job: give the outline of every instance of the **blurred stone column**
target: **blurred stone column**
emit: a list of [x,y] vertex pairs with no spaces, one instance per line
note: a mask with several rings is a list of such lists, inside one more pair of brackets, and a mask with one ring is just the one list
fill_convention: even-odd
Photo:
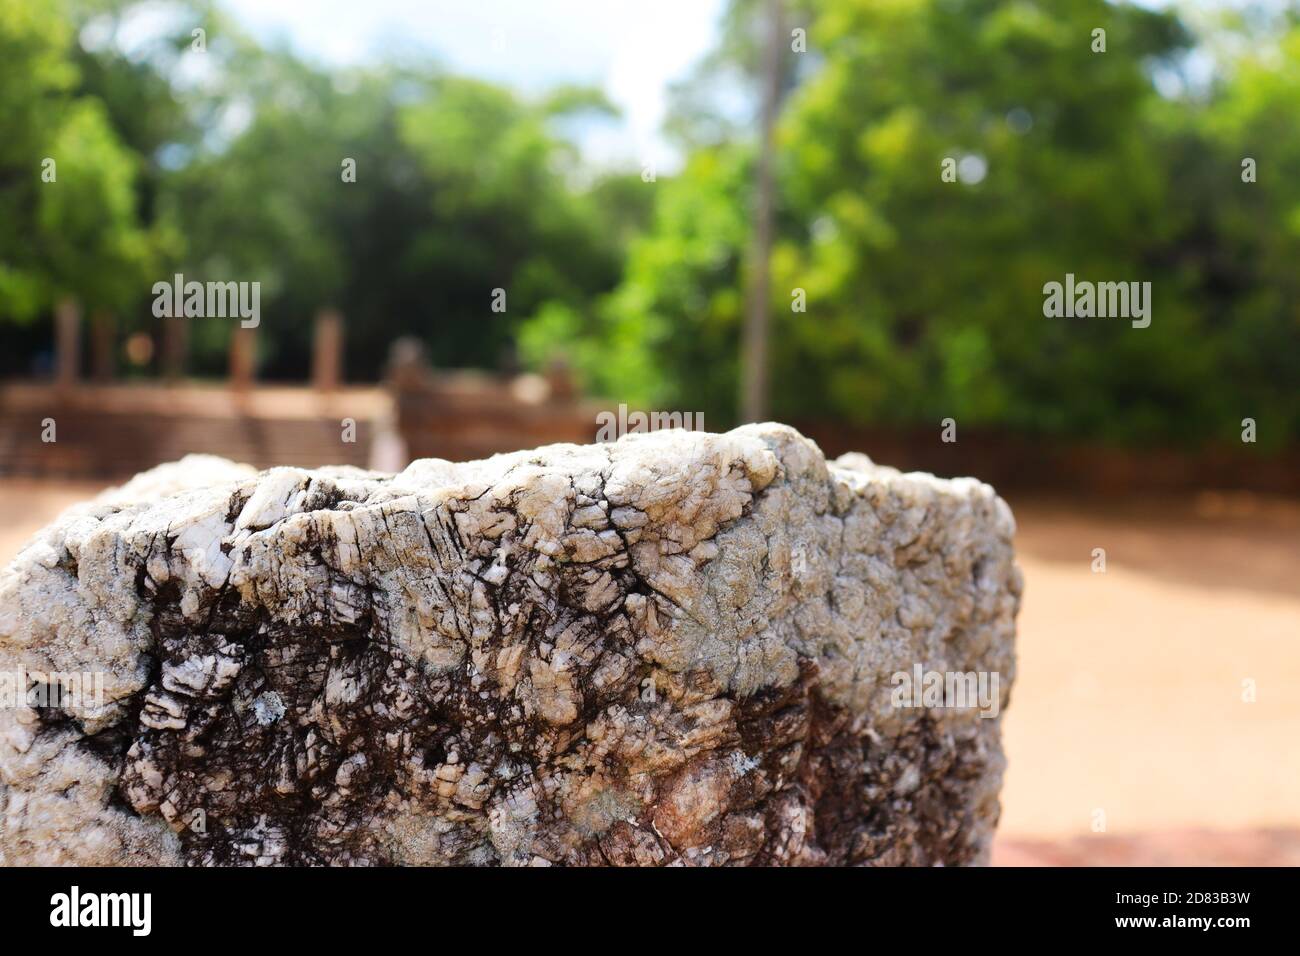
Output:
[[571,402],[576,399],[578,391],[572,369],[567,359],[561,355],[554,355],[549,361],[546,370],[546,378],[549,388],[549,399],[558,402]]
[[92,333],[92,372],[94,380],[98,383],[109,383],[115,378],[116,368],[116,316],[110,311],[101,309],[95,311],[92,315],[91,329]]
[[237,395],[247,394],[252,388],[255,376],[256,354],[256,338],[255,329],[240,326],[234,329],[230,340],[229,363],[229,376],[230,386]]
[[81,308],[79,302],[69,295],[59,301],[55,311],[56,355],[56,386],[59,391],[68,391],[74,388],[80,376],[80,336]]
[[174,383],[184,376],[187,362],[189,342],[189,318],[185,316],[183,304],[179,304],[180,314],[165,317],[163,321],[162,355],[163,377],[168,383]]
[[313,344],[312,382],[315,389],[324,394],[331,394],[337,390],[342,380],[343,319],[340,313],[330,308],[319,312],[315,320]]

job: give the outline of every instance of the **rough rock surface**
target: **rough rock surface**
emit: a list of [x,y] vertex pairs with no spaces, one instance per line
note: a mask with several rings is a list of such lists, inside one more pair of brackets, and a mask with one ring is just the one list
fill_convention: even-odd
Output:
[[1000,718],[981,719],[973,709],[893,707],[890,675],[913,668],[999,672],[1004,706],[1014,671],[1013,634],[1022,580],[1013,562],[1011,512],[986,484],[895,472],[854,454],[829,465],[813,443],[785,426],[757,425],[720,435],[675,431],[630,436],[610,445],[560,445],[461,464],[422,459],[395,476],[345,469],[254,471],[219,459],[195,457],[159,468],[59,518],[0,573],[0,671],[102,673],[102,707],[0,708],[0,864],[963,864],[985,862],[999,810]]

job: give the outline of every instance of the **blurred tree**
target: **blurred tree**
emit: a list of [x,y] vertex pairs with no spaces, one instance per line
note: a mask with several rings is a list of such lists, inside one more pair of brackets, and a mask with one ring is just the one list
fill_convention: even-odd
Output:
[[[190,240],[187,267],[197,275],[245,276],[262,282],[266,370],[270,375],[298,378],[305,374],[312,315],[325,304],[345,312],[348,374],[371,378],[381,372],[391,340],[412,333],[423,339],[439,365],[493,367],[511,350],[521,321],[549,301],[575,307],[616,285],[621,269],[621,244],[608,236],[644,214],[626,202],[604,204],[615,184],[603,177],[583,188],[574,174],[580,163],[576,150],[551,128],[560,117],[609,106],[589,91],[565,88],[534,104],[490,84],[449,76],[427,63],[330,75],[281,52],[246,50],[250,62],[231,63],[230,101],[247,103],[246,126],[227,142],[216,142],[174,175],[167,199]],[[495,289],[505,290],[505,312],[492,310]],[[209,366],[216,370],[219,356],[210,351]]]
[[[1174,14],[1096,0],[1054,3],[1035,0],[812,0],[803,4],[809,50],[779,124],[778,239],[772,265],[774,415],[781,418],[934,425],[943,418],[1033,432],[1127,441],[1224,439],[1248,409],[1263,407],[1285,436],[1299,433],[1292,340],[1295,332],[1294,255],[1296,197],[1295,156],[1300,136],[1284,117],[1300,103],[1292,41],[1270,41],[1240,64],[1220,63],[1222,83],[1202,95],[1189,88],[1158,94],[1156,80],[1188,75],[1195,39]],[[623,285],[576,335],[588,337],[584,369],[597,386],[622,399],[704,409],[718,422],[736,418],[736,406],[717,382],[732,377],[740,327],[732,303],[746,280],[741,258],[749,233],[708,214],[719,203],[747,209],[752,138],[737,134],[702,96],[684,96],[690,120],[678,126],[694,150],[680,178],[660,184],[652,233],[634,244]],[[1139,331],[1120,319],[1048,319],[1043,316],[1043,285],[1068,273],[1093,281],[1151,281],[1154,301],[1153,324]],[[1239,154],[1255,143],[1273,177],[1266,189],[1241,184]],[[727,39],[737,76],[750,69],[752,27],[739,40]],[[1092,52],[1092,30],[1107,30],[1107,53]],[[940,177],[945,159],[960,173],[951,183]],[[753,0],[735,0],[732,11],[752,9]]]
[[742,339],[740,409],[743,420],[750,422],[766,420],[769,403],[769,341],[771,282],[771,260],[775,195],[775,129],[783,84],[782,69],[785,45],[785,20],[782,0],[767,0],[764,17],[767,31],[764,54],[754,201],[752,248],[749,263],[750,281],[746,296],[746,320]]
[[[0,318],[40,315],[60,289],[127,312],[126,325],[156,324],[149,309],[151,284],[178,271],[193,281],[259,281],[262,285],[260,341],[264,375],[301,379],[308,369],[312,318],[321,307],[339,306],[347,317],[347,372],[365,379],[380,374],[391,339],[412,333],[424,339],[441,365],[494,367],[514,353],[517,329],[529,314],[545,309],[587,310],[594,296],[612,290],[621,275],[624,248],[648,218],[648,198],[632,175],[588,171],[569,138],[584,121],[615,112],[603,94],[585,87],[560,87],[530,101],[491,84],[454,77],[426,62],[403,62],[369,70],[323,70],[282,49],[262,49],[207,0],[171,3],[162,12],[136,0],[65,0],[53,7],[28,0],[3,0],[0,135],[0,208],[17,227],[0,234]],[[231,323],[199,320],[190,325],[194,369],[222,375]],[[59,183],[42,188],[40,158],[57,148]],[[505,292],[505,312],[492,310],[495,289]],[[203,49],[195,50],[191,31],[204,28]]]
[[[1300,102],[1300,4],[1263,3],[1178,15],[1105,0],[788,0],[790,43],[781,51],[784,105],[776,129],[774,235],[771,274],[773,416],[933,426],[940,419],[1111,441],[1232,438],[1241,417],[1259,418],[1262,445],[1300,436],[1300,352],[1293,347],[1300,318],[1300,133],[1292,119]],[[753,281],[752,233],[763,0],[731,0],[718,49],[675,92],[668,130],[687,152],[681,173],[645,183],[636,172],[595,170],[572,144],[584,123],[613,109],[596,90],[565,86],[531,98],[413,59],[369,69],[326,69],[249,40],[212,0],[176,0],[161,8],[138,0],[0,0],[0,363],[33,348],[35,323],[65,293],[145,325],[152,283],[180,270],[190,279],[261,281],[265,373],[305,378],[313,315],[327,305],[345,312],[349,376],[377,376],[392,338],[418,334],[440,365],[494,367],[518,351],[535,365],[566,351],[592,387],[617,400],[700,411],[718,425],[736,416],[744,288]],[[1043,287],[1071,272],[1081,279],[1152,282],[1152,326],[1135,331],[1122,320],[1043,318]],[[199,370],[222,374],[229,321],[193,324]],[[1107,30],[1107,52],[1092,52],[1096,28]],[[202,25],[207,44],[194,51],[190,31]],[[492,310],[495,289],[505,291],[505,312]]]
[[50,0],[0,0],[0,224],[0,317],[26,323],[49,309],[62,295],[75,295],[88,307],[120,308],[127,304],[150,271],[154,248],[139,220],[135,193],[139,159],[120,141],[101,99],[78,94],[79,75],[74,49],[76,39],[71,20]]
[[1262,447],[1278,447],[1300,435],[1300,274],[1300,133],[1295,120],[1300,104],[1300,11],[1294,6],[1276,13],[1265,10],[1225,12],[1213,35],[1234,40],[1216,52],[1221,66],[1209,95],[1192,98],[1189,110],[1167,109],[1161,118],[1170,142],[1171,195],[1197,199],[1173,203],[1178,238],[1158,254],[1167,271],[1180,276],[1203,319],[1204,347],[1214,368],[1206,397],[1222,426],[1221,437],[1236,438],[1241,418],[1252,417],[1267,423],[1257,438]]

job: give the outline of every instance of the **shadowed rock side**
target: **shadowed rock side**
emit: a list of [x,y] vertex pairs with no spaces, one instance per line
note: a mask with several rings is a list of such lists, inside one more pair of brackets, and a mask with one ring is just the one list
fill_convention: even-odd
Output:
[[814,444],[786,427],[762,424],[719,435],[676,431],[630,436],[610,445],[560,445],[462,464],[422,459],[393,477],[346,468],[255,472],[219,459],[193,457],[155,470],[61,517],[0,574],[0,670],[104,673],[104,706],[0,709],[0,864],[392,864],[965,864],[985,862],[999,810],[1000,722],[969,709],[892,707],[891,675],[920,663],[930,670],[999,672],[1006,705],[1021,581],[1013,562],[1011,512],[987,485],[878,468],[858,454],[828,465]]

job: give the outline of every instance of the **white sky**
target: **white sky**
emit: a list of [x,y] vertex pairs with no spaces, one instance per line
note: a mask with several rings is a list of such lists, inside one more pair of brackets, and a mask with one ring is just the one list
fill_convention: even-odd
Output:
[[679,157],[658,133],[665,111],[668,85],[713,47],[723,0],[490,0],[225,0],[226,7],[262,42],[284,39],[299,53],[335,66],[377,60],[394,47],[427,49],[454,71],[506,83],[527,94],[563,82],[579,82],[599,87],[624,111],[623,123],[605,123],[582,132],[582,145],[593,161],[611,163],[654,163],[659,170],[675,168]]

